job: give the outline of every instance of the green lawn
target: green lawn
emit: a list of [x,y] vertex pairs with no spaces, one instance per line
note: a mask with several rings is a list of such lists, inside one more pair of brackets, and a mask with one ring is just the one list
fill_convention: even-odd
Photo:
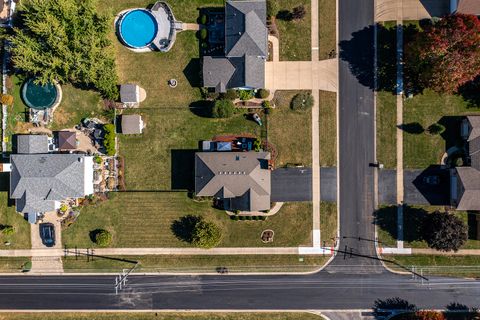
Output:
[[260,256],[258,255],[233,255],[229,256],[219,255],[211,256],[165,255],[152,255],[148,256],[122,256],[112,259],[96,258],[92,261],[87,261],[86,257],[68,257],[63,259],[64,269],[67,272],[116,272],[124,268],[131,268],[134,264],[129,262],[114,260],[115,259],[122,259],[140,262],[134,272],[183,272],[187,273],[196,272],[216,272],[218,267],[227,267],[230,272],[295,272],[312,271],[317,269],[325,263],[329,257],[317,256],[277,255]]
[[275,102],[276,108],[269,117],[268,128],[268,140],[276,147],[278,154],[276,165],[278,167],[284,166],[288,163],[300,163],[307,166],[311,165],[311,158],[312,154],[311,149],[311,140],[312,136],[311,129],[311,111],[294,111],[290,109],[290,102],[294,95],[302,91],[276,91],[275,96]]
[[322,247],[325,243],[325,246],[335,246],[335,240],[337,236],[337,204],[333,203],[321,202],[320,209],[320,224]]
[[296,313],[292,312],[278,313],[214,313],[192,313],[164,312],[146,313],[128,312],[116,313],[112,312],[104,313],[77,312],[73,313],[16,313],[0,313],[0,320],[41,320],[45,319],[58,320],[81,320],[85,319],[92,320],[177,320],[262,320],[266,319],[273,320],[320,320],[325,319],[319,315],[308,313]]
[[480,109],[469,108],[467,103],[461,96],[451,95],[441,95],[426,89],[424,94],[415,96],[411,99],[407,99],[404,104],[404,124],[409,124],[418,123],[425,129],[432,124],[436,122],[440,122],[446,127],[446,131],[441,135],[430,135],[426,133],[409,133],[405,129],[404,136],[404,166],[407,168],[424,168],[434,164],[439,164],[442,156],[449,147],[459,144],[459,124],[460,116],[468,114],[478,114]]
[[[31,247],[30,240],[30,225],[23,217],[23,216],[15,211],[15,206],[12,202],[9,207],[8,191],[7,193],[9,179],[4,172],[3,174],[0,174],[0,225],[10,225],[14,227],[15,231],[13,235],[9,236],[3,235],[0,231],[0,249],[27,249]],[[6,246],[6,242],[10,242],[10,245]]]
[[396,97],[389,92],[377,92],[377,103],[376,107],[377,117],[377,158],[380,163],[384,164],[385,168],[396,168],[396,129],[397,131],[396,122]]
[[319,130],[320,138],[319,136],[320,150],[320,166],[328,167],[336,165],[337,152],[336,137],[337,132],[336,127],[336,93],[323,91],[320,91],[319,100]]
[[[386,255],[382,257],[388,260],[392,260],[401,265],[408,267],[415,266],[418,273],[422,272],[425,275],[443,275],[463,277],[476,277],[480,276],[480,268],[477,267],[480,265],[480,256],[446,256],[424,255],[399,256],[397,255]],[[387,266],[395,270],[401,270],[401,268],[391,263],[387,263]]]
[[318,6],[319,12],[319,59],[321,60],[331,58],[330,55],[331,51],[335,52],[337,44],[336,41],[336,0],[319,0]]
[[[243,247],[294,246],[311,244],[312,215],[312,207],[310,203],[286,203],[278,213],[264,221],[231,221],[224,211],[213,209],[208,201],[201,203],[192,201],[185,192],[126,192],[117,194],[114,199],[92,206],[83,208],[78,220],[62,233],[63,243],[71,247],[95,247],[94,243],[89,239],[89,232],[99,228],[105,228],[111,231],[113,236],[112,247],[187,247],[191,245],[178,240],[171,231],[172,223],[181,217],[189,214],[200,215],[218,224],[223,229],[223,237],[219,245],[221,247]],[[261,232],[266,229],[271,229],[275,231],[274,243],[264,244],[260,240]]]
[[[27,257],[0,257],[0,272],[2,273],[6,273],[21,272],[23,268],[24,263],[28,262],[30,259]],[[1,316],[0,314],[0,318],[1,320]]]
[[[441,207],[429,206],[406,206],[404,209],[404,246],[408,248],[428,248],[427,243],[422,239],[421,228],[422,222],[424,215],[437,210],[443,211]],[[385,247],[389,247],[396,246],[397,236],[397,210],[396,206],[386,206],[380,208],[377,212],[377,223],[378,239],[381,245]],[[476,222],[474,214],[462,211],[455,211],[455,215],[461,219],[468,226],[469,234],[467,242],[461,249],[480,249],[480,239],[476,239]]]
[[280,58],[281,61],[285,60],[292,61],[307,61],[311,60],[311,12],[310,1],[306,0],[277,0],[279,11],[286,10],[292,11],[293,8],[302,5],[306,8],[306,14],[303,19],[296,21],[286,21],[276,18],[276,24],[279,32]]

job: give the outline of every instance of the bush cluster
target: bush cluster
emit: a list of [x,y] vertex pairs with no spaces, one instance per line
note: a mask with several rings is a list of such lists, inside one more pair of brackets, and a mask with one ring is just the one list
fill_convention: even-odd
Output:
[[239,90],[238,92],[239,98],[240,100],[244,100],[243,101],[252,99],[254,96],[254,91],[252,90]]
[[115,126],[112,124],[105,124],[104,127],[105,134],[104,139],[104,146],[106,150],[107,155],[112,156],[116,155],[115,136],[116,138]]
[[105,247],[109,246],[110,245],[112,240],[112,236],[110,232],[104,229],[101,229],[100,231],[99,229],[95,236],[95,242],[98,246]]
[[202,40],[206,40],[208,36],[208,30],[204,28],[200,30],[200,39]]
[[252,220],[257,221],[265,221],[267,218],[267,216],[240,216],[234,215],[236,216],[230,216],[230,219],[236,221]]
[[219,99],[221,100],[216,100],[213,106],[212,111],[211,113],[213,118],[229,118],[233,116],[235,110],[235,106],[231,100],[223,99]]
[[221,97],[228,100],[234,100],[238,98],[238,94],[237,90],[232,89],[228,89],[226,92],[221,94]]
[[207,22],[207,15],[203,14],[202,14],[200,18],[200,24],[205,25]]
[[11,95],[7,94],[4,94],[0,95],[0,100],[1,104],[9,106],[13,105],[14,99],[15,98]]
[[441,134],[445,131],[446,127],[438,123],[434,123],[427,128],[427,132],[432,135],[437,135]]
[[292,110],[297,110],[302,111],[310,109],[313,106],[314,102],[313,96],[309,93],[299,93],[294,96],[291,101],[290,106]]
[[257,91],[257,98],[264,99],[268,98],[269,94],[270,96],[270,91],[267,89],[260,89],[258,90]]
[[15,232],[15,228],[13,226],[9,225],[2,225],[0,228],[1,233],[5,235],[5,236],[9,236],[14,234]]

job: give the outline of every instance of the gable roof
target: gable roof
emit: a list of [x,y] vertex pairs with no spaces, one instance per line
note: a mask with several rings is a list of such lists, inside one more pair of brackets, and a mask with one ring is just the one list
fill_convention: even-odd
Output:
[[463,193],[459,195],[460,197],[457,206],[457,210],[480,210],[480,171],[474,168],[470,167],[457,167],[456,170],[461,182],[463,186]]
[[231,199],[232,204],[236,204],[235,209],[253,211],[270,209],[271,177],[268,167],[268,161],[271,155],[267,152],[252,152],[200,152],[195,154],[195,191],[197,196],[212,196],[224,199]]
[[458,0],[458,4],[457,7],[456,12],[464,14],[479,15],[480,15],[480,1],[478,0]]
[[76,132],[70,131],[60,131],[57,133],[58,137],[58,142],[59,146],[58,147],[59,149],[68,150],[73,150],[77,148],[76,141]]
[[73,154],[16,154],[11,156],[12,169],[11,173],[10,190],[10,197],[17,200],[17,211],[22,212],[43,212],[52,210],[55,206],[55,201],[59,201],[69,198],[77,198],[85,196],[85,188],[86,158],[91,158],[83,155]]
[[226,2],[225,11],[225,51],[227,57],[240,57],[245,55],[262,56],[267,56],[266,9],[266,0],[230,0]]
[[17,135],[17,153],[22,154],[33,154],[48,153],[48,135]]

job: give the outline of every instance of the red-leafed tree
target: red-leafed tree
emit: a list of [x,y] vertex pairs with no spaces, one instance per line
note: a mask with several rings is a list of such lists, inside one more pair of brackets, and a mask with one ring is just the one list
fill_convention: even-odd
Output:
[[406,53],[408,68],[412,70],[418,74],[418,78],[423,86],[428,87],[438,92],[451,93],[457,92],[459,87],[472,80],[480,74],[480,21],[478,17],[471,15],[456,14],[447,16],[433,24],[426,26],[423,31],[418,33],[406,46]]

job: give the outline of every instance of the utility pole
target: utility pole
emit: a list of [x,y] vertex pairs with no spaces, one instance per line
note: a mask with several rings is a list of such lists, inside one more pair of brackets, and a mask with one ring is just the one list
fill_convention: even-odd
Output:
[[127,279],[131,272],[137,267],[138,263],[132,268],[130,269],[124,269],[123,268],[122,273],[115,277],[115,284],[114,286],[115,290],[115,294],[118,295],[119,291],[120,291],[126,287]]

